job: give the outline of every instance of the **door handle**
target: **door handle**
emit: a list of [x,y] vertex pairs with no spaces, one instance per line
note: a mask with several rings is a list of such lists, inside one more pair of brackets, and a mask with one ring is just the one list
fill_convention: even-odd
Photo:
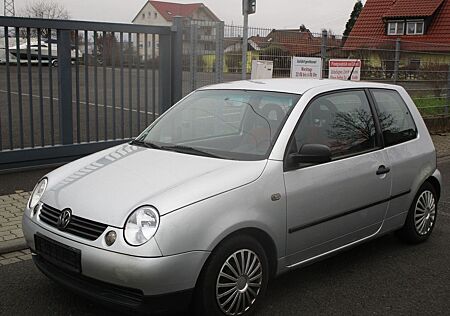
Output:
[[379,167],[376,173],[377,175],[381,175],[386,174],[390,172],[390,168],[387,167],[383,165],[379,166]]

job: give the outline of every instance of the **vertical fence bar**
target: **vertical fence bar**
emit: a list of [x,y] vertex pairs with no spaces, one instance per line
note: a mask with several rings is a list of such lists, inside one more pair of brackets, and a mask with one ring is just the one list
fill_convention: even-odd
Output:
[[107,131],[107,84],[106,69],[106,65],[107,59],[105,58],[107,49],[106,45],[109,45],[109,40],[107,40],[106,33],[104,30],[102,34],[103,35],[102,52],[101,51],[103,58],[102,57],[103,63],[103,90],[104,120],[104,138],[105,142],[108,138]]
[[190,63],[191,85],[191,91],[195,90],[197,86],[197,32],[197,25],[193,23],[192,24],[192,20],[189,20],[190,26]]
[[41,145],[43,148],[45,144],[44,129],[44,105],[43,96],[42,77],[43,79],[42,72],[42,42],[41,44],[42,37],[41,39],[42,36],[41,32],[43,31],[39,28],[37,29],[38,51],[38,81],[39,97],[40,119],[40,131],[41,141]]
[[395,46],[395,50],[394,73],[394,84],[396,84],[398,80],[399,74],[400,55],[401,42],[400,38],[397,38]]
[[152,103],[153,121],[157,120],[156,119],[156,68],[156,34],[152,34]]
[[171,87],[172,87],[171,80],[172,71],[171,70],[171,35],[159,35],[159,56],[160,60],[159,77],[159,96],[160,100],[159,105],[159,113],[160,115],[166,111],[170,107],[172,102],[171,97],[172,96]]
[[34,148],[34,129],[33,96],[32,74],[31,63],[31,38],[30,40],[31,34],[31,29],[27,27],[26,31],[26,35],[27,47],[26,51],[27,57],[27,62],[28,80],[28,84],[29,106],[29,114],[30,134],[30,139],[31,147]]
[[327,62],[327,54],[328,38],[328,34],[327,30],[323,30],[322,32],[321,45],[321,55],[323,68],[322,73],[322,78],[327,78],[327,71],[328,67]]
[[81,129],[80,118],[81,117],[80,110],[80,85],[79,54],[79,34],[77,29],[75,32],[75,39],[74,37],[75,45],[75,73],[76,71],[75,78],[76,82],[75,86],[76,108],[76,118],[77,124],[76,122],[77,134],[77,142],[80,143],[81,141],[81,134],[80,127]]
[[132,75],[133,57],[132,50],[133,52],[132,39],[132,34],[128,32],[128,83],[129,103],[128,107],[129,115],[129,137],[131,138],[133,134],[132,125],[132,108],[133,110],[132,101]]
[[182,73],[183,45],[183,19],[180,17],[175,17],[171,34],[172,39],[171,44],[170,50],[171,56],[171,85],[172,83],[171,92],[172,94],[169,106],[179,101],[182,97]]
[[144,92],[145,112],[145,126],[148,126],[148,35],[146,32],[144,35],[144,68],[145,66],[144,75],[144,84],[145,88]]
[[114,32],[112,32],[111,35],[112,42],[111,49],[111,59],[112,63],[111,67],[112,74],[111,78],[112,84],[112,100],[111,98],[112,106],[112,111],[113,131],[113,138],[115,141],[116,137],[116,103],[115,82],[116,84],[115,77],[115,68],[116,60],[115,62],[116,54],[116,37]]
[[450,65],[448,66],[447,79],[447,103],[444,110],[445,114],[447,114],[449,113],[450,101]]
[[18,92],[19,114],[19,122],[20,146],[23,150],[24,146],[24,142],[23,123],[23,107],[22,92],[21,71],[21,59],[20,54],[21,56],[19,32],[20,32],[19,26],[15,28],[16,44],[16,54],[17,70]]
[[218,83],[223,82],[224,60],[224,23],[225,22],[221,21],[216,23],[216,61],[215,65],[216,69],[216,74],[215,79],[217,84]]
[[95,114],[95,139],[98,143],[99,139],[99,119],[98,114],[99,108],[98,110],[99,105],[98,100],[98,57],[97,36],[97,31],[93,31],[93,47],[94,69],[94,92]]
[[84,33],[84,43],[85,47],[84,52],[84,61],[85,67],[84,71],[85,71],[84,77],[85,91],[85,101],[86,115],[85,113],[86,119],[86,134],[87,142],[90,142],[90,108],[89,101],[90,103],[89,92],[89,38],[89,34],[87,30],[85,30]]
[[52,32],[51,29],[47,29],[48,51],[48,59],[49,81],[49,90],[50,112],[50,128],[51,144],[53,147],[55,143],[54,116],[54,110],[53,89],[53,67],[52,46],[51,36]]
[[8,116],[8,120],[9,142],[9,148],[12,150],[14,147],[13,137],[12,116],[12,111],[11,88],[10,66],[9,37],[9,31],[8,27],[4,26],[5,42],[5,50],[6,72],[6,84],[7,96]]
[[71,56],[71,34],[69,30],[58,30],[58,79],[59,102],[60,122],[60,126],[61,140],[63,145],[69,144],[73,144],[73,124],[72,101],[72,79]]
[[137,80],[137,103],[136,101],[137,109],[137,129],[139,134],[140,132],[140,110],[141,106],[140,93],[140,34],[136,33],[136,48],[137,54],[136,52],[137,62],[136,70],[137,74],[136,76]]
[[121,111],[121,125],[120,123],[121,131],[121,136],[123,140],[125,138],[124,129],[124,51],[123,34],[124,33],[120,32],[120,83]]

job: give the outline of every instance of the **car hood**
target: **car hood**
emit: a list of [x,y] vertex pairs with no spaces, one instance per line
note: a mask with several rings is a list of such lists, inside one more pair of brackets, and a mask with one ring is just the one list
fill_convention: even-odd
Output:
[[74,215],[122,228],[130,212],[141,205],[152,205],[163,215],[188,205],[249,183],[257,179],[263,171],[267,161],[236,161],[197,156],[168,151],[145,148],[124,144],[97,153],[68,164],[52,172],[48,176],[49,181],[47,189],[42,199],[44,203],[59,209],[70,208]]

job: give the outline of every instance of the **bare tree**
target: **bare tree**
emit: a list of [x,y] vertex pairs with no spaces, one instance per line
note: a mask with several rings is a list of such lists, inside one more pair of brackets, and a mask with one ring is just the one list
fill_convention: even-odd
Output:
[[[70,18],[70,15],[68,11],[63,5],[52,0],[36,0],[31,2],[27,2],[25,8],[18,13],[24,17],[46,19],[57,19],[66,20]],[[48,38],[50,30],[46,29],[41,29],[40,35],[44,38]],[[33,37],[37,37],[37,29],[31,29],[29,34]],[[21,35],[24,39],[26,36],[26,29],[21,29],[20,32]],[[51,32],[54,33],[54,31]]]
[[67,9],[61,4],[51,0],[35,0],[37,1],[27,2],[27,3],[21,15],[27,17],[33,18],[52,19],[61,19],[65,20],[70,18],[70,15]]

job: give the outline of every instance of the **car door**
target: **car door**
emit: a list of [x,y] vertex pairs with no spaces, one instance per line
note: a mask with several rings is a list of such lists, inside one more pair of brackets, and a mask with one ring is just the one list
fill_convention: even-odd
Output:
[[[391,186],[387,155],[381,144],[378,122],[374,115],[373,107],[369,104],[366,91],[362,90],[337,91],[318,96],[310,102],[304,111],[291,138],[286,154],[284,175],[287,198],[287,263],[291,265],[307,260],[374,234],[380,229],[386,212]],[[289,164],[289,153],[297,152],[304,144],[322,144],[330,147],[332,154],[332,162],[315,165]]]
[[396,198],[391,200],[386,217],[388,222],[386,229],[397,226],[403,225],[413,197],[425,178],[432,174],[436,167],[435,152],[429,135],[425,134],[418,136],[418,130],[411,113],[401,95],[396,90],[380,89],[371,89],[371,93],[377,110],[383,135],[385,148],[391,164],[392,184],[392,190],[391,195]]

